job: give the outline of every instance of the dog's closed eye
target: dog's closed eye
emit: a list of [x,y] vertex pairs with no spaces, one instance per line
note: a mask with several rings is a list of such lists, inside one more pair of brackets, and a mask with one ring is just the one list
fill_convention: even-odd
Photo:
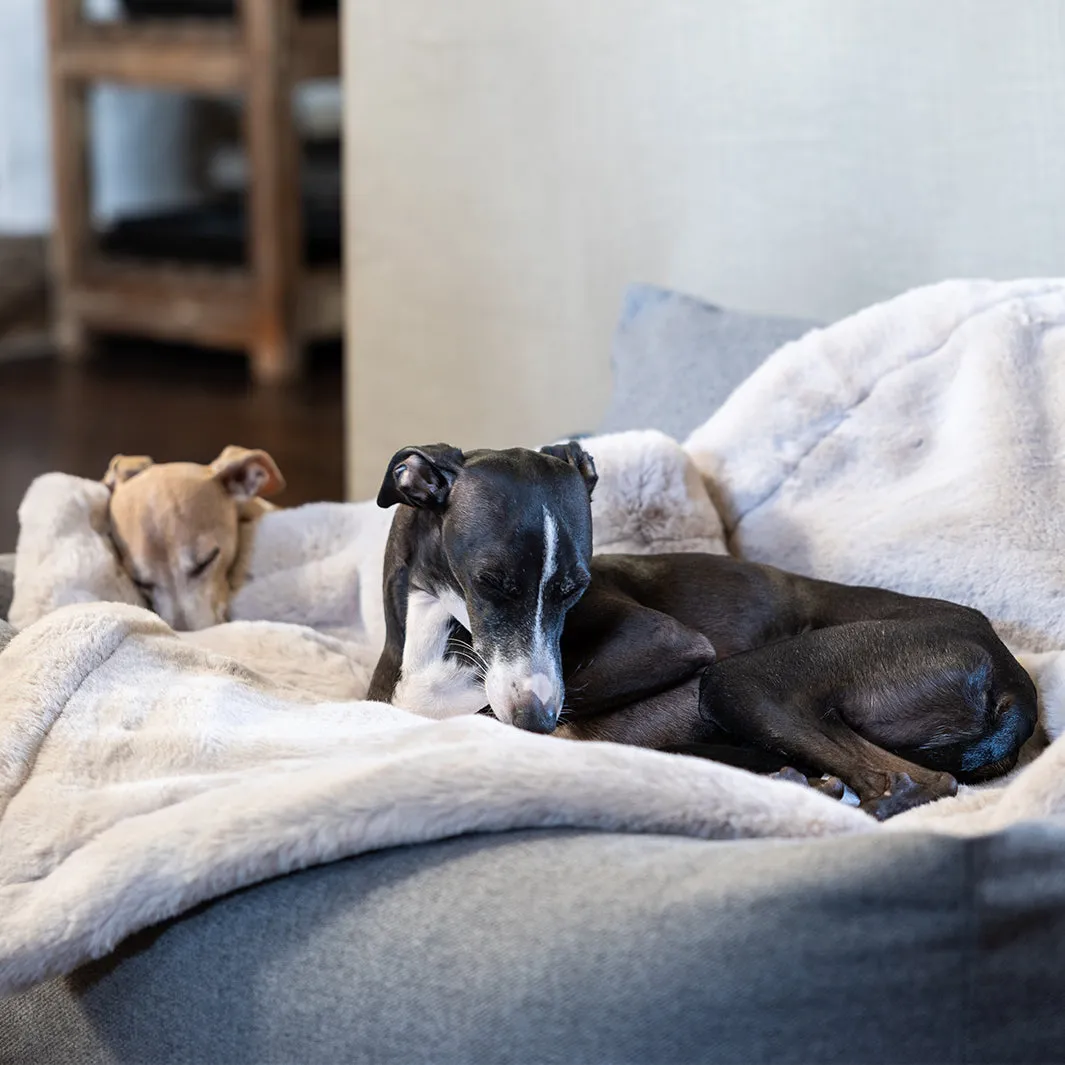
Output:
[[520,595],[520,588],[511,576],[501,572],[490,571],[481,573],[477,577],[477,582],[481,589],[490,596],[508,599],[517,599]]
[[563,601],[574,600],[582,595],[590,583],[590,577],[588,573],[582,570],[562,577],[555,583],[555,590],[557,594]]
[[194,579],[202,576],[219,555],[220,549],[217,547],[203,559],[192,567],[188,572],[189,578]]

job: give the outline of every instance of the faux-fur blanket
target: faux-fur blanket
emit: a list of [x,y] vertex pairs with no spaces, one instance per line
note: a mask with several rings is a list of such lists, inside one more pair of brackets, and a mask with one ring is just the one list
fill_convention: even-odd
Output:
[[[357,506],[341,510],[359,523],[360,562],[346,567],[315,546],[295,511],[291,565],[269,564],[274,534],[259,526],[244,604],[272,581],[290,580],[294,593],[312,584],[306,568],[332,563],[354,599],[337,596],[313,630],[298,609],[280,622],[242,621],[181,640],[141,607],[91,600],[123,598],[85,585],[90,561],[102,580],[119,580],[103,554],[66,565],[98,532],[93,501],[51,475],[33,487],[22,508],[14,620],[24,628],[0,654],[0,992],[9,991],[105,953],[129,933],[210,897],[286,871],[375,848],[473,831],[549,824],[676,833],[712,838],[891,831],[905,826],[974,833],[1065,810],[1065,741],[1057,741],[1003,787],[959,795],[881,825],[812,791],[714,764],[607,744],[583,744],[527,734],[475,716],[431,722],[382,704],[335,700],[332,690],[358,691],[357,667],[374,641],[374,553],[383,542],[381,518]],[[1058,734],[1064,691],[1057,463],[1065,424],[1065,283],[953,284],[916,291],[791,344],[772,357],[686,445],[695,464],[711,478],[734,548],[798,570],[962,599],[988,611],[1017,649],[1041,652],[1026,659],[1040,686],[1048,732]],[[641,437],[653,458],[641,465],[634,439],[588,442],[603,474],[595,538],[630,549],[714,546],[717,517],[676,446],[654,435]],[[83,514],[75,521],[63,499],[78,497]]]

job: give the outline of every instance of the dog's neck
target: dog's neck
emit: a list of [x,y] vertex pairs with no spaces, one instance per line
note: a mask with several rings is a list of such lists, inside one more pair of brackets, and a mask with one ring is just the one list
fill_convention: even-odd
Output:
[[409,590],[428,596],[440,603],[453,620],[457,622],[469,633],[470,627],[469,613],[463,588],[446,555],[443,544],[442,515],[435,512],[402,508],[394,515],[392,540],[407,566]]

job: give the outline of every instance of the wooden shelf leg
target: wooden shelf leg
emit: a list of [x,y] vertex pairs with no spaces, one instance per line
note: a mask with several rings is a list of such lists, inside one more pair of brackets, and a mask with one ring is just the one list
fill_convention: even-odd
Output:
[[90,356],[92,349],[92,338],[90,332],[80,318],[60,311],[55,317],[53,324],[53,341],[61,358],[67,362],[74,363],[83,362]]
[[293,338],[276,334],[272,336],[264,335],[254,343],[249,352],[252,378],[256,384],[267,386],[286,384],[298,378],[302,369],[302,347]]
[[91,192],[88,165],[89,126],[87,87],[84,83],[65,78],[59,70],[58,56],[80,19],[80,3],[76,0],[48,0],[53,168],[55,218],[50,251],[55,297],[54,336],[61,355],[70,360],[84,359],[89,349],[89,338],[85,325],[69,309],[69,293],[83,276],[91,238],[90,199]]
[[295,0],[242,0],[240,8],[248,67],[248,82],[245,107],[245,128],[250,178],[249,243],[256,302],[257,334],[251,344],[252,370],[256,382],[278,383],[292,378],[298,372],[300,340],[297,328],[297,300],[302,268],[302,204],[300,188],[300,147],[292,105],[293,81],[289,47],[298,15]]

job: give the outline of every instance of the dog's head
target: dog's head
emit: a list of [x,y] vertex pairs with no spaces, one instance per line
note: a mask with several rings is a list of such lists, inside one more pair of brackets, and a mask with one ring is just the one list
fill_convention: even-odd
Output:
[[114,456],[103,482],[111,491],[109,511],[111,533],[122,563],[152,609],[176,630],[202,629],[225,620],[231,592],[230,575],[240,547],[240,520],[245,508],[261,494],[268,495],[281,490],[285,482],[271,457],[265,451],[229,446],[208,466],[185,462],[154,464],[148,456]]
[[534,450],[474,451],[466,454],[448,445],[403,448],[390,461],[377,501],[383,508],[399,503],[437,514],[442,551],[450,572],[440,574],[438,587],[426,589],[444,596],[458,589],[462,602],[456,613],[470,631],[474,650],[486,666],[485,684],[488,702],[498,719],[532,731],[551,732],[557,723],[564,697],[560,642],[565,615],[587,589],[592,548],[591,493],[596,481],[594,462],[576,442]]

